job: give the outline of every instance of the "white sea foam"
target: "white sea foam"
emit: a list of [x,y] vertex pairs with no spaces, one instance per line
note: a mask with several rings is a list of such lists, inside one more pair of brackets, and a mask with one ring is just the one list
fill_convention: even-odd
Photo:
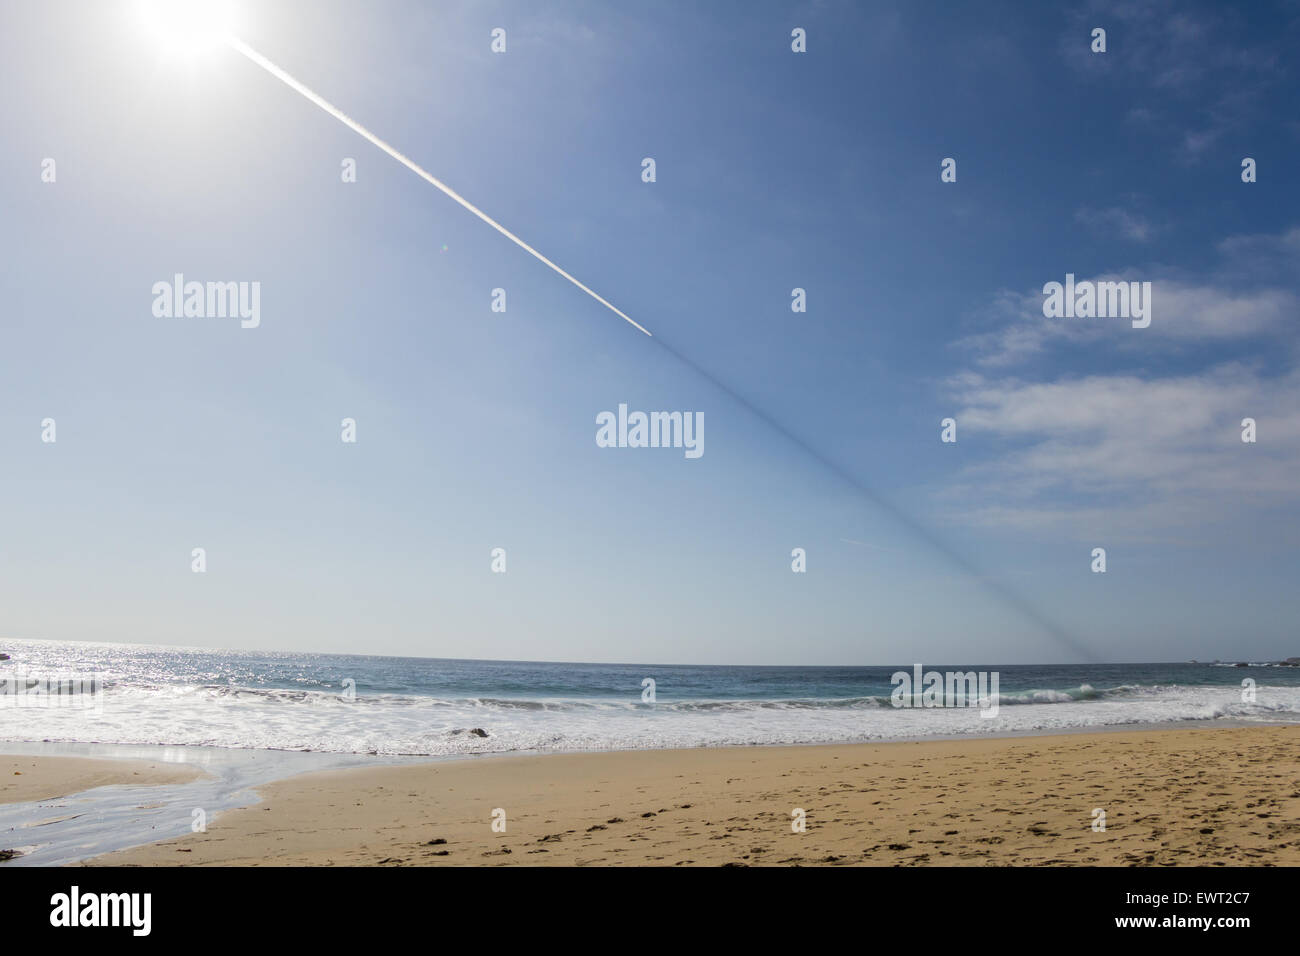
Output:
[[[0,707],[0,740],[37,740],[183,745],[357,753],[445,755],[536,750],[648,749],[732,745],[791,744],[1046,731],[1189,720],[1300,721],[1300,686],[1258,686],[1256,703],[1242,703],[1240,690],[1230,686],[1128,686],[1099,691],[1085,685],[1073,691],[1032,691],[1002,695],[998,717],[982,718],[978,709],[894,708],[881,698],[779,700],[673,701],[661,694],[657,703],[583,699],[439,698],[391,695],[362,695],[353,700],[317,691],[202,685],[109,685],[99,710]],[[479,727],[487,737],[469,732]]]

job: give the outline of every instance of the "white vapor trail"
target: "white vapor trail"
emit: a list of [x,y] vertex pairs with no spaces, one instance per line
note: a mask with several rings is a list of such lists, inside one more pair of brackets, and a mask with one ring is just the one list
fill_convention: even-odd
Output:
[[572,283],[646,335],[651,336],[650,332],[608,301],[490,217],[455,191],[300,82],[238,38],[230,35],[226,40],[234,49],[382,150]]

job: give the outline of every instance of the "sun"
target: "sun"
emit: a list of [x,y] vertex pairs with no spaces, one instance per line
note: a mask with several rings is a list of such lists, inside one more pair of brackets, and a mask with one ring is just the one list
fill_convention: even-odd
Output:
[[226,44],[234,32],[235,24],[233,4],[228,0],[137,0],[138,17],[145,30],[168,56],[186,58],[200,56]]

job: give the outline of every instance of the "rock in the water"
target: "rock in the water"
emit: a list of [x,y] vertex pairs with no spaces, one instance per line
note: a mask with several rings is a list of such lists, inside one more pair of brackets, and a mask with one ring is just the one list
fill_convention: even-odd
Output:
[[488,733],[481,728],[458,728],[450,731],[450,734],[454,736],[465,734],[478,737],[489,737]]

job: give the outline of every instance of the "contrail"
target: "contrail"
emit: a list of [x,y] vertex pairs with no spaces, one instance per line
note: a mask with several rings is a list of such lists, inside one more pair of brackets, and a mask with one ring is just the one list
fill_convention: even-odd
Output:
[[237,51],[392,157],[539,260],[646,335],[651,336],[649,331],[590,288],[493,219],[444,183],[310,89],[237,37],[228,35],[227,42]]
[[[984,585],[989,592],[1039,627],[1080,658],[1097,660],[1099,656],[1073,634],[1058,626],[1034,605],[1004,585],[982,573],[972,560],[963,555],[932,531],[871,488],[851,471],[815,449],[795,432],[714,375],[674,348],[662,338],[655,338],[656,344],[715,385],[719,389],[814,459],[960,569]],[[650,332],[602,297],[519,238],[410,159],[389,145],[236,37],[228,36],[225,40],[236,50],[391,156],[639,330],[652,338]]]

